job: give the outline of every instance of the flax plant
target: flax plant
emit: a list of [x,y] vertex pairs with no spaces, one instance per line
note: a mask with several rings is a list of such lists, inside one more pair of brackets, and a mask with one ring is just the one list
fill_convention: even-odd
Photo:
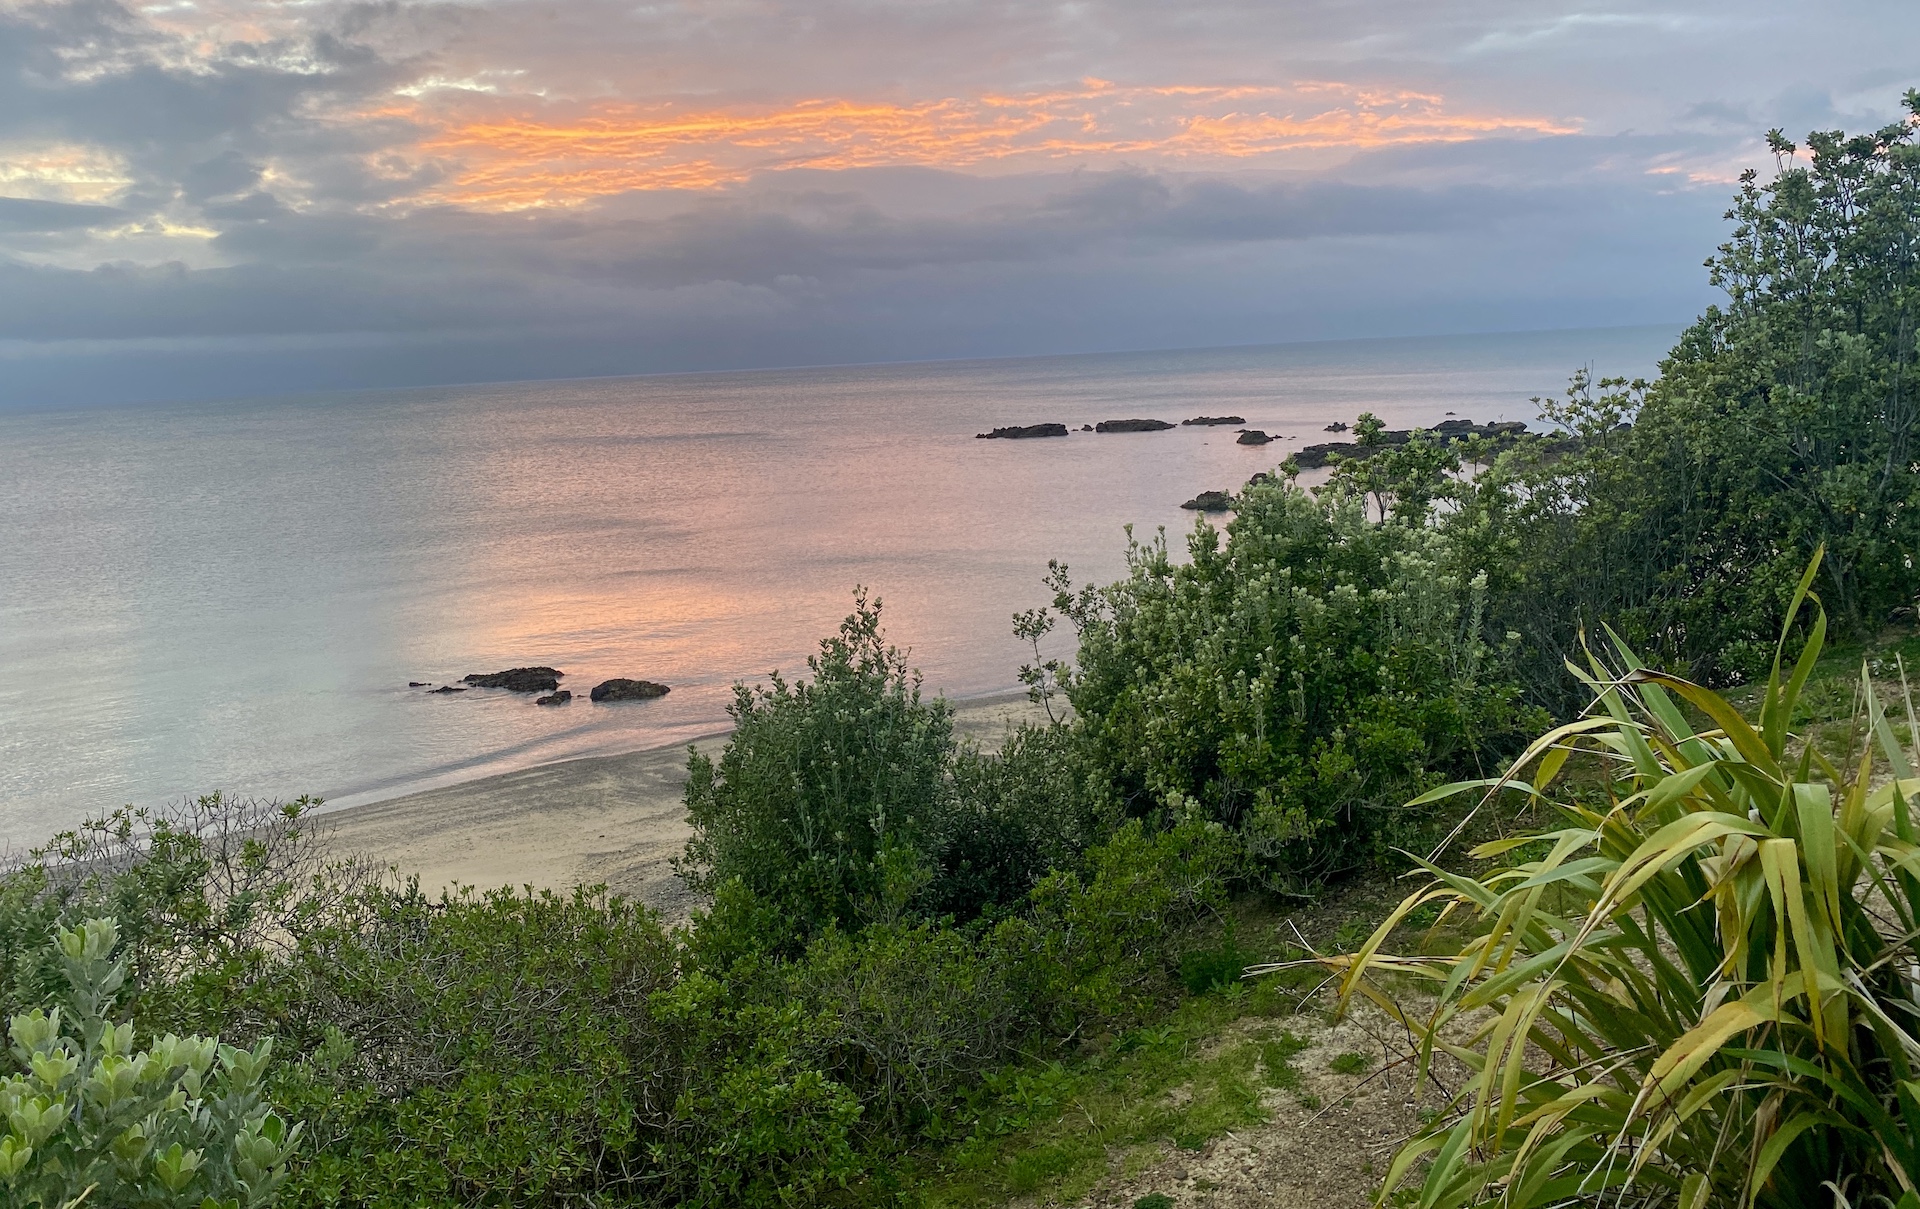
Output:
[[[1432,882],[1407,898],[1356,954],[1329,959],[1341,972],[1341,1007],[1362,994],[1404,1022],[1418,1039],[1423,1080],[1444,1052],[1468,1072],[1444,1113],[1396,1154],[1380,1194],[1383,1202],[1411,1182],[1420,1209],[1465,1205],[1920,1206],[1920,950],[1920,842],[1916,841],[1912,695],[1905,691],[1908,743],[1897,736],[1864,669],[1859,758],[1839,768],[1788,729],[1795,703],[1818,659],[1827,622],[1812,586],[1818,555],[1793,598],[1755,724],[1715,692],[1641,665],[1617,639],[1618,671],[1590,658],[1594,708],[1536,740],[1502,778],[1448,786],[1426,796],[1518,790],[1554,807],[1563,823],[1554,831],[1481,845],[1477,857],[1504,860],[1480,879],[1422,862]],[[1413,912],[1430,907],[1475,925],[1471,939],[1446,956],[1389,956],[1382,945]],[[1803,606],[1813,610],[1809,636],[1790,672],[1781,674],[1788,635]],[[1598,764],[1600,786],[1569,793],[1570,771]],[[1429,992],[1403,998],[1411,979]]]

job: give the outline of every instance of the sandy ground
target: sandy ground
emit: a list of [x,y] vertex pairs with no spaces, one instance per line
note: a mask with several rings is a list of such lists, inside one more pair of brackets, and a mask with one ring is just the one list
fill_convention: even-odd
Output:
[[[505,885],[557,889],[599,883],[645,901],[674,918],[683,917],[692,903],[669,865],[689,836],[682,803],[686,758],[684,745],[613,756],[565,761],[329,813],[321,817],[331,844],[343,854],[360,854],[419,878],[428,893],[463,884],[485,889]],[[1013,724],[1043,717],[1022,693],[957,703],[956,730],[985,746],[996,745]],[[697,748],[716,756],[727,736],[719,734],[696,741]]]

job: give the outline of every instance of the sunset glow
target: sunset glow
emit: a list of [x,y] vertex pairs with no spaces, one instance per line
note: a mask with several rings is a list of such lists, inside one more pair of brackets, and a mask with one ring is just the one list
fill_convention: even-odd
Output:
[[875,4],[868,0],[396,0],[139,0],[0,0],[0,395],[36,400],[222,396],[300,389],[1192,346],[1666,321],[1696,313],[1712,296],[1696,250],[1714,246],[1740,174],[1776,171],[1765,131],[1873,130],[1898,117],[1920,42],[1896,0],[1835,8],[1796,0],[1495,4],[1034,0]]
[[420,152],[452,163],[451,178],[430,193],[433,200],[489,210],[562,205],[629,190],[712,188],[740,181],[759,171],[798,168],[825,170],[905,165],[951,168],[1144,161],[1198,167],[1306,151],[1576,133],[1577,124],[1561,118],[1456,111],[1435,95],[1317,83],[1283,87],[1127,86],[1091,79],[1072,89],[907,103],[812,99],[777,108],[695,109],[671,105],[610,104],[584,108],[565,118],[499,113],[448,121],[420,145]]

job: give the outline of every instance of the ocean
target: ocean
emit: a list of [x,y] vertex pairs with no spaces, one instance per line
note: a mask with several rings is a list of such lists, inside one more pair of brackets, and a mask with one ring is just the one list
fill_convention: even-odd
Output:
[[[1677,328],[1656,327],[485,385],[0,415],[0,841],[17,849],[121,805],[149,806],[213,791],[276,799],[311,793],[343,806],[547,762],[674,743],[724,727],[733,683],[804,672],[804,659],[850,610],[856,584],[881,599],[886,627],[934,692],[965,698],[1010,690],[1025,656],[1009,617],[1044,602],[1048,560],[1067,562],[1077,582],[1110,580],[1123,569],[1127,524],[1142,538],[1164,525],[1176,546],[1195,518],[1178,505],[1203,489],[1231,489],[1366,409],[1398,428],[1460,418],[1535,420],[1531,397],[1559,393],[1572,369],[1649,377]],[[1280,439],[1264,447],[1238,446],[1231,428],[983,442],[973,435],[1001,425],[1236,414]],[[506,691],[427,692],[466,674],[529,664],[559,667],[576,700],[550,708]],[[616,675],[666,682],[672,694],[650,702],[590,704],[585,690]]]

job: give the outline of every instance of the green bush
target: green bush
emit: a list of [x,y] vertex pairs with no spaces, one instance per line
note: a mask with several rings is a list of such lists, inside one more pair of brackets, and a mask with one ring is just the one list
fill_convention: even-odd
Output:
[[955,812],[951,768],[955,747],[949,708],[943,700],[922,701],[918,677],[908,671],[901,653],[884,642],[878,606],[858,595],[855,612],[807,663],[813,677],[791,685],[776,673],[767,687],[738,686],[729,712],[736,727],[718,763],[691,752],[686,800],[693,833],[681,869],[689,884],[708,895],[733,879],[780,912],[783,935],[762,938],[761,944],[790,950],[830,924],[850,925],[916,897],[932,879],[938,857],[952,835]]
[[997,926],[991,939],[999,960],[1007,962],[1019,994],[1051,1036],[1061,1037],[1135,1021],[1170,1002],[1177,993],[1180,958],[1211,925],[1217,925],[1243,854],[1236,839],[1219,824],[1190,819],[1160,833],[1150,833],[1138,819],[1127,822],[1110,840],[1086,853],[1084,870],[1054,871],[1034,889],[1028,911]]
[[[57,836],[0,871],[0,993],[15,1002],[36,1003],[62,992],[67,982],[60,962],[44,942],[55,927],[92,917],[113,917],[118,923],[122,958],[127,966],[126,1002],[136,1016],[151,1013],[180,1027],[203,997],[222,995],[216,984],[247,977],[252,955],[267,949],[283,951],[317,900],[310,887],[323,872],[328,886],[342,887],[354,881],[353,870],[338,866],[312,840],[308,817],[320,802],[308,797],[285,803],[212,795],[149,810],[122,809]],[[155,995],[177,994],[171,1007],[151,1002]]]
[[648,1150],[673,1133],[672,1104],[689,1077],[684,1041],[652,1018],[652,998],[677,980],[676,948],[651,912],[599,893],[464,893],[430,900],[410,889],[371,888],[329,928],[313,930],[290,960],[277,965],[258,1002],[235,1007],[276,1013],[277,1030],[311,1054],[288,1072],[278,1091],[328,1140],[299,1171],[288,1196],[296,1204],[408,1205],[451,1201],[533,1205],[666,1178]]
[[[1809,134],[1806,155],[1775,131],[1768,138],[1782,170],[1764,185],[1748,170],[1729,215],[1736,227],[1710,263],[1714,283],[1728,292],[1726,305],[1709,308],[1676,344],[1636,421],[1632,457],[1645,494],[1641,532],[1656,566],[1655,627],[1710,682],[1764,676],[1777,619],[1811,553],[1823,550],[1818,588],[1842,635],[1871,637],[1897,609],[1910,615],[1920,588],[1920,415],[1911,381],[1920,313],[1920,152],[1911,120],[1861,135]],[[1909,92],[1908,111],[1920,116],[1920,94]]]
[[1062,679],[1093,762],[1128,814],[1182,813],[1189,804],[1241,834],[1260,872],[1283,883],[1326,876],[1418,836],[1425,822],[1402,804],[1436,780],[1472,772],[1532,721],[1507,670],[1509,646],[1486,632],[1484,582],[1463,570],[1445,533],[1425,521],[1371,520],[1360,494],[1334,487],[1315,496],[1285,481],[1249,487],[1224,537],[1202,521],[1188,540],[1190,561],[1177,565],[1162,540],[1130,547],[1128,576],[1113,586],[1075,591],[1056,567],[1056,606],[1078,630],[1078,665]]
[[8,1027],[17,1071],[0,1082],[0,1108],[8,1127],[0,1142],[0,1176],[10,1205],[65,1209],[86,1202],[137,1209],[257,1207],[273,1204],[301,1131],[272,1113],[262,1094],[272,1043],[242,1051],[212,1038],[167,1034],[136,1051],[133,1025],[111,1020],[128,972],[126,962],[113,956],[120,939],[113,919],[89,919],[76,928],[56,931],[54,951],[67,986],[57,1003],[12,1016]]
[[869,1124],[922,1125],[968,1086],[1006,1062],[1031,1031],[1031,1005],[1021,1000],[1013,973],[976,931],[964,931],[924,923],[873,925],[854,935],[831,931],[819,938],[788,974],[791,994],[830,1022],[824,1063],[829,1072],[860,1094]]

